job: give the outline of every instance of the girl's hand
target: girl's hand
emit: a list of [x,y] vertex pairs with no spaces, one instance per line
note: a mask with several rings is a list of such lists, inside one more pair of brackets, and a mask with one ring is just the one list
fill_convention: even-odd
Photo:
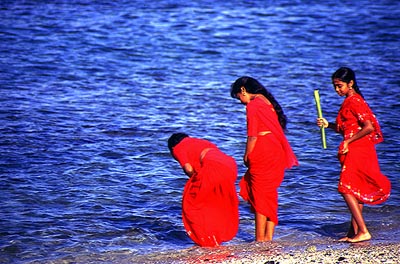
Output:
[[245,166],[248,167],[249,167],[249,162],[248,157],[252,152],[256,144],[257,138],[257,136],[248,136],[247,139],[246,146],[246,150],[243,158]]
[[348,146],[349,142],[348,144],[348,141],[345,140],[340,144],[339,149],[339,154],[343,154],[342,155],[347,153],[349,151]]
[[317,118],[316,122],[319,127],[322,127],[327,128],[329,124],[329,122],[324,118]]
[[374,128],[371,121],[370,120],[366,120],[362,125],[362,129],[350,138],[345,140],[340,144],[339,149],[339,154],[345,154],[350,151],[349,150],[348,148],[349,144],[367,135],[373,131],[374,131]]
[[186,175],[190,178],[195,174],[195,172],[193,168],[190,163],[186,163],[185,165],[184,163],[183,169]]

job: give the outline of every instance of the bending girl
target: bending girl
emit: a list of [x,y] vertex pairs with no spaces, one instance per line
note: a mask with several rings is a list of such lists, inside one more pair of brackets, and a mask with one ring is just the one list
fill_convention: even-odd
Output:
[[210,247],[218,246],[222,242],[231,240],[236,234],[238,230],[239,219],[238,212],[238,199],[235,186],[235,182],[237,177],[237,166],[235,160],[218,149],[217,146],[207,140],[191,137],[184,133],[175,133],[168,139],[168,146],[171,153],[181,166],[184,172],[189,178],[184,189],[182,204],[182,217],[185,229],[190,238],[197,244],[201,246]]

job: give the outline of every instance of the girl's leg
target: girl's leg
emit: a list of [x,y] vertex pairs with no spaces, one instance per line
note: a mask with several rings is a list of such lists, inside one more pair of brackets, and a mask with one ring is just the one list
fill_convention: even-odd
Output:
[[357,233],[358,231],[358,227],[356,222],[353,216],[351,214],[351,220],[348,232],[347,232],[346,236],[338,240],[341,242],[349,241],[348,240],[349,238],[353,238]]
[[353,228],[356,233],[356,235],[352,238],[348,238],[347,241],[353,243],[364,241],[371,239],[371,236],[365,224],[364,219],[362,215],[362,210],[363,206],[359,204],[357,200],[353,195],[349,194],[342,194],[352,215],[352,224]]
[[[351,220],[351,226],[348,234],[347,237],[352,238],[356,235],[358,234],[359,227],[358,226],[356,221],[354,217],[352,215]],[[363,206],[363,204],[358,202],[358,205],[360,209],[361,214],[362,214]]]
[[271,221],[265,216],[259,213],[255,213],[256,225],[256,241],[260,242],[267,241],[271,241],[273,237],[275,228],[275,223]]
[[266,230],[267,220],[266,216],[263,215],[257,212],[255,214],[255,229],[256,241],[260,242],[265,241],[265,235],[267,231]]
[[[338,240],[342,242],[349,240],[347,239],[352,238],[358,233],[358,226],[352,214],[351,219],[351,221],[349,229],[346,236],[340,239]],[[362,203],[358,203],[359,206],[362,213],[363,208],[363,204]]]
[[268,218],[266,223],[265,240],[267,241],[271,241],[273,237],[275,228],[275,223],[271,221]]

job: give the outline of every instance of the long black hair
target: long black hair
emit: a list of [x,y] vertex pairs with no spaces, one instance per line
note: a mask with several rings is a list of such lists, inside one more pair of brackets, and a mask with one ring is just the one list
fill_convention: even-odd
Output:
[[331,80],[332,78],[332,82],[335,79],[339,79],[339,80],[348,84],[349,82],[353,80],[353,84],[352,88],[362,97],[364,98],[360,90],[356,80],[355,72],[351,69],[347,67],[342,67],[333,73]]
[[168,140],[168,147],[171,153],[172,153],[172,149],[181,142],[184,138],[189,137],[187,134],[183,133],[173,133]]
[[279,123],[285,131],[287,123],[287,118],[282,108],[271,93],[258,81],[252,77],[244,76],[239,78],[231,85],[231,89],[230,93],[233,98],[237,98],[237,94],[240,92],[242,87],[245,87],[246,91],[252,94],[261,94],[265,96],[269,100],[273,106],[278,116]]

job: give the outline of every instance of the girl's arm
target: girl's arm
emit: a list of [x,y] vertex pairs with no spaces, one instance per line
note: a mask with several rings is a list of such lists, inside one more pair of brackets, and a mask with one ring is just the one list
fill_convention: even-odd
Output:
[[253,150],[257,140],[257,137],[252,136],[248,136],[247,138],[246,149],[244,156],[244,162],[247,167],[248,165],[248,156]]
[[336,123],[328,123],[328,126],[327,127],[332,129],[336,131],[337,127]]
[[366,120],[366,121],[362,123],[362,129],[358,132],[352,137],[343,141],[341,146],[340,149],[340,150],[343,154],[348,152],[348,146],[350,143],[355,141],[369,134],[374,131],[374,128],[371,121],[370,120]]
[[185,173],[189,178],[193,176],[194,173],[195,175],[195,172],[191,164],[189,163],[185,163],[183,167],[183,169]]

